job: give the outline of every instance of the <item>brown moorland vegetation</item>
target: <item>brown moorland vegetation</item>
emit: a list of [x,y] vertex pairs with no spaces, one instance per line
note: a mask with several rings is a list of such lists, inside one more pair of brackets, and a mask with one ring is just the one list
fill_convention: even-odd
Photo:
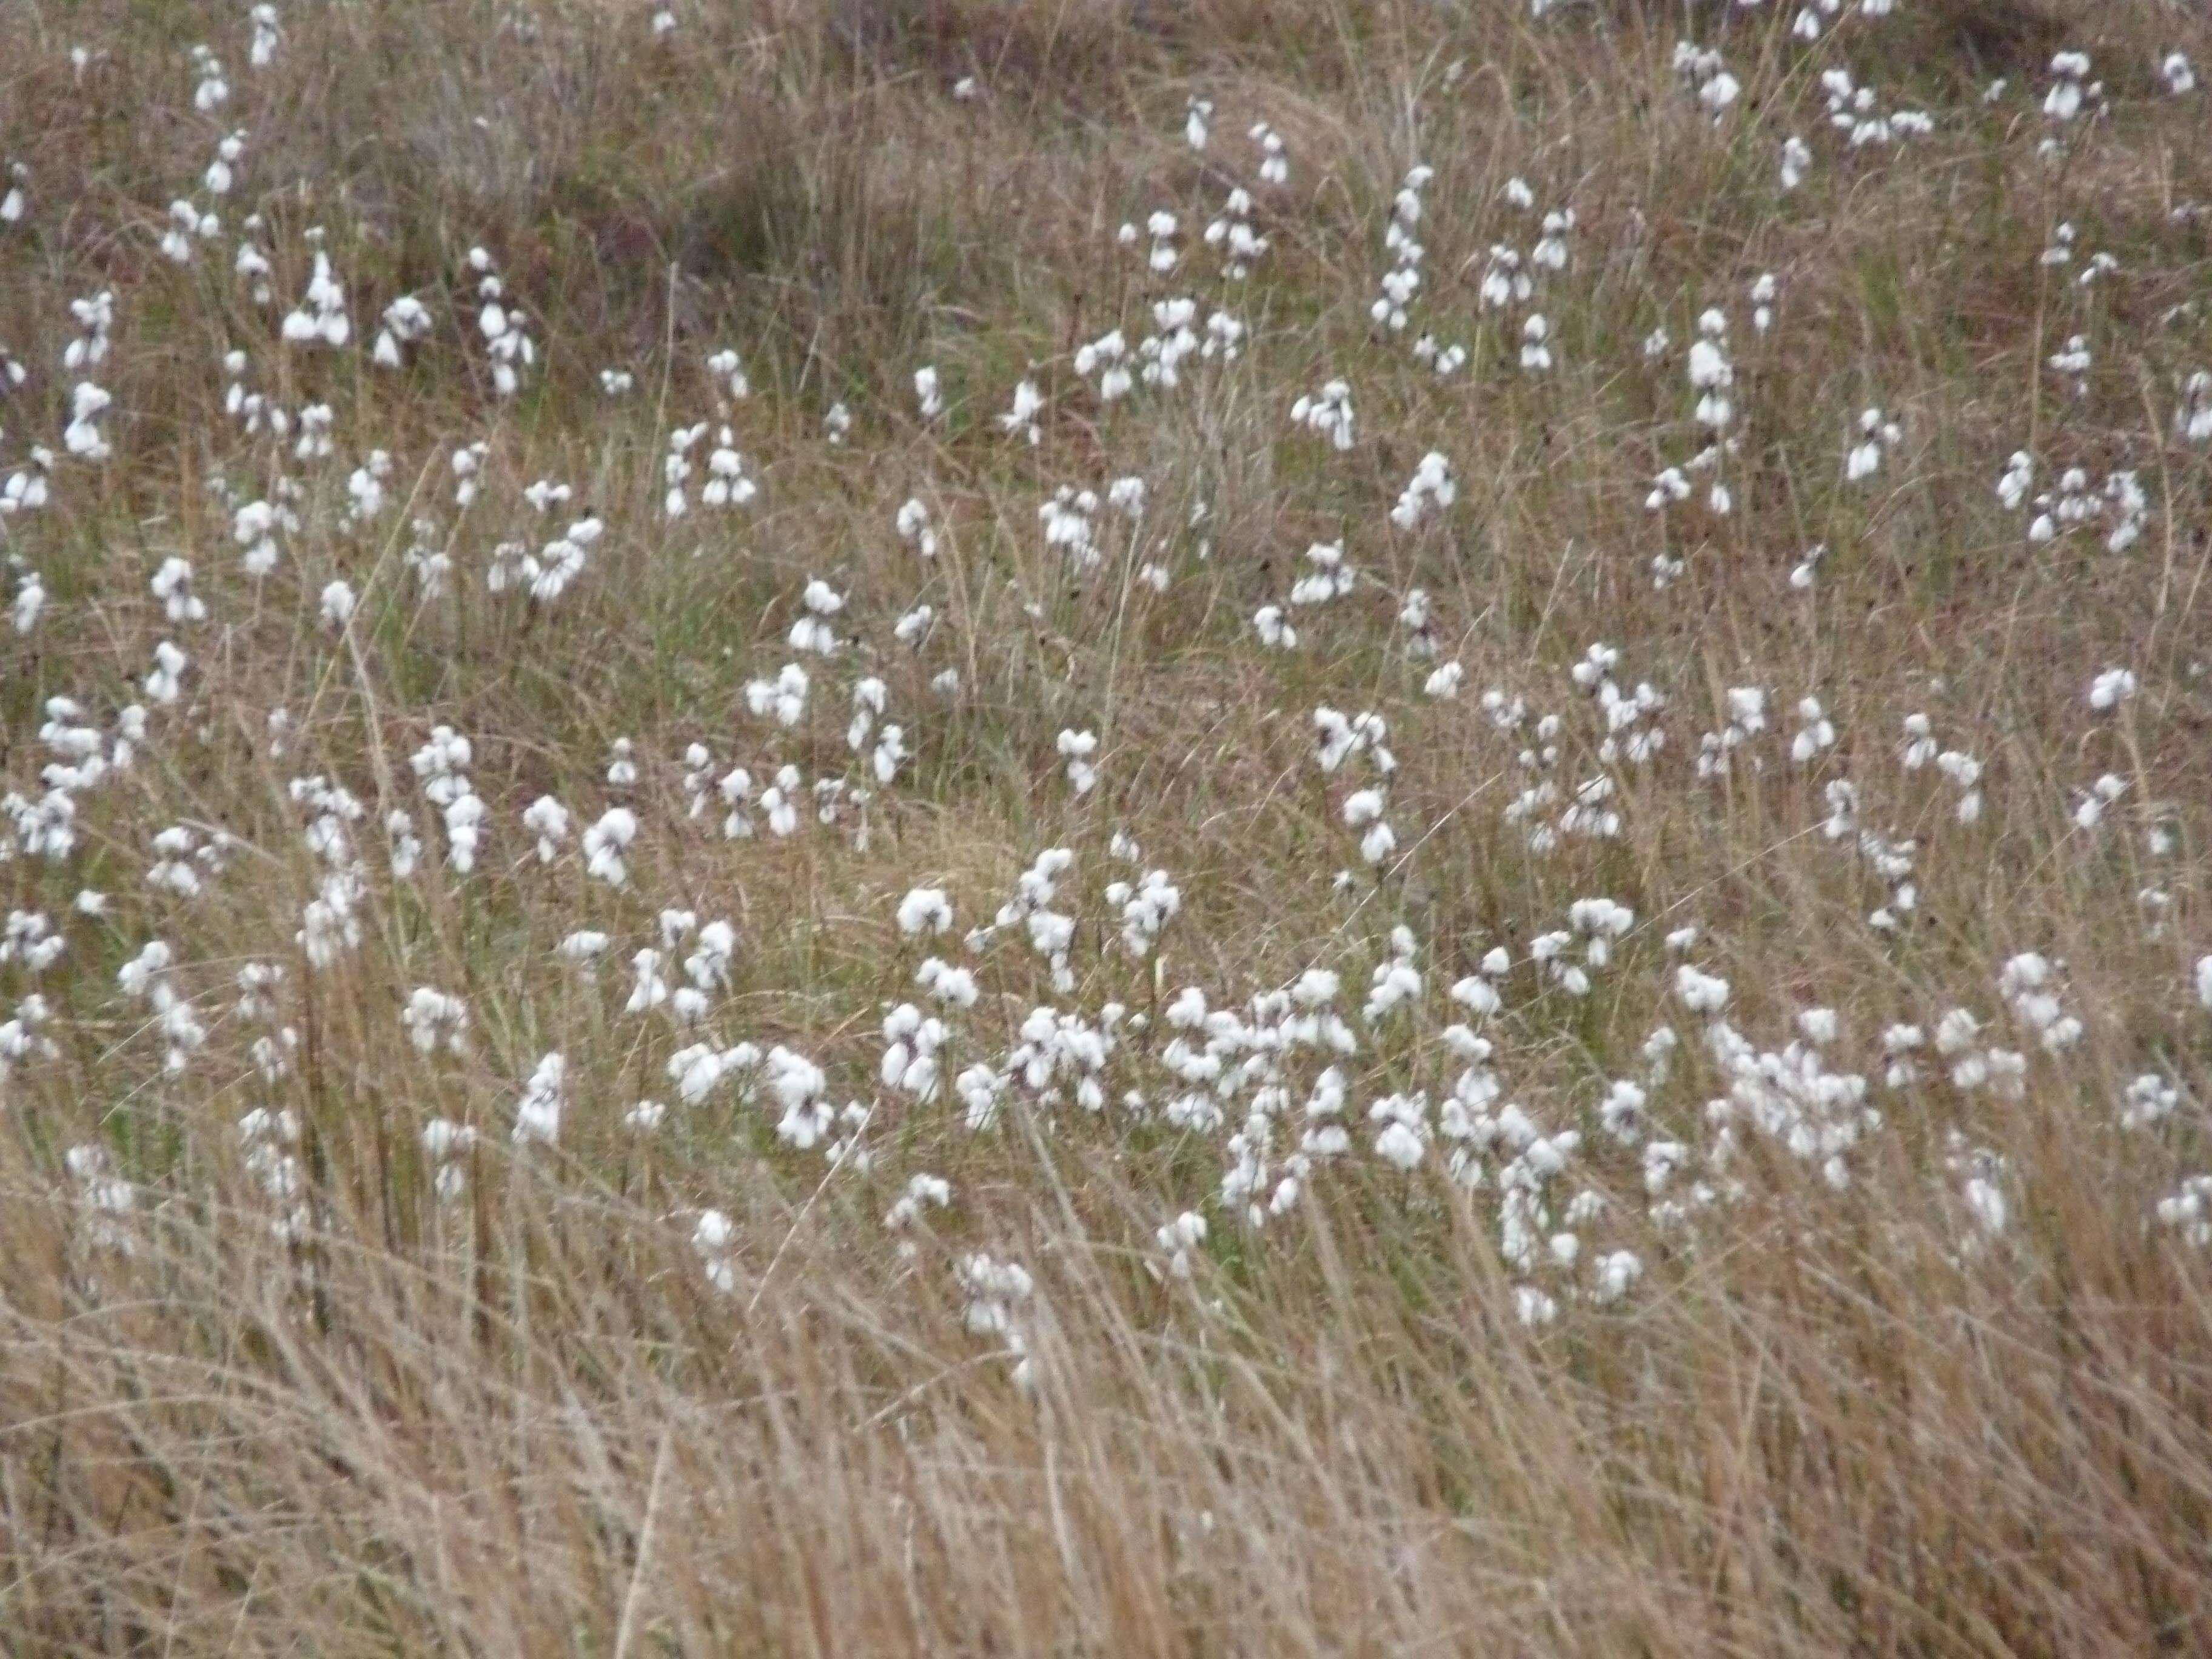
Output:
[[1984,0],[1744,5],[1508,0],[456,0],[15,3],[0,58],[0,1650],[11,1653],[2110,1655],[2212,1650],[2212,26],[2201,6]]

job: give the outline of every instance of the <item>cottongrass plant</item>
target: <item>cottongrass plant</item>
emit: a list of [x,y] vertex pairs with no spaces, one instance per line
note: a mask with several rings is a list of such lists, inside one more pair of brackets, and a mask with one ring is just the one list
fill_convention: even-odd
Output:
[[2017,0],[1657,7],[1632,3],[1098,6],[422,7],[76,8],[19,33],[0,137],[0,1627],[22,1652],[2142,1653],[2212,1647],[2212,170],[2201,13]]

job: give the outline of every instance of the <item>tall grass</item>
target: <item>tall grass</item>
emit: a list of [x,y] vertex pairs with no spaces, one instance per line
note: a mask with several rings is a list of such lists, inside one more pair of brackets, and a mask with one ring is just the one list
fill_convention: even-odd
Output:
[[[11,1652],[2036,1654],[2197,1652],[2212,1642],[2212,1224],[2208,445],[2189,434],[2190,374],[2212,366],[2207,91],[2173,91],[2169,52],[2212,70],[2201,10],[1928,0],[1832,17],[1771,7],[995,0],[706,7],[357,3],[281,9],[265,67],[236,7],[31,6],[0,88],[0,164],[22,164],[23,216],[0,228],[1,471],[49,498],[3,516],[0,632],[0,1648]],[[1079,349],[1181,293],[1242,319],[1241,344],[1110,402]],[[1370,313],[1416,163],[1422,279],[1401,334]],[[605,527],[557,596],[487,579],[588,516]],[[1685,354],[1717,309],[1733,407],[1706,459]],[[283,338],[320,249],[347,290],[345,349]],[[1093,561],[1048,540],[1040,506],[1133,477],[1142,510],[1096,504]],[[477,248],[535,344],[513,396],[496,391]],[[483,846],[459,868],[436,727],[466,736]],[[1853,146],[1824,70],[1931,126]],[[1240,186],[1267,250],[1233,283],[1201,233]],[[1318,765],[1316,710],[1383,716],[1386,749]],[[114,293],[106,355],[66,368],[72,300]],[[289,507],[274,572],[246,572],[240,507]],[[1342,451],[1290,410],[1339,377],[1357,413]],[[723,512],[702,495],[724,426],[758,497]],[[945,1028],[933,1085],[904,1082],[907,1003]],[[112,394],[94,458],[63,447],[81,381]],[[1139,950],[1127,890],[1155,870],[1177,902]],[[1425,515],[1391,510],[1432,450],[1456,493]],[[1717,52],[1740,95],[1702,103],[1677,39]],[[1322,604],[1287,598],[1337,540],[1355,577]],[[368,347],[403,294],[429,319],[384,368]],[[221,218],[178,262],[160,246],[176,198]],[[562,1056],[558,1129],[532,1138],[528,1079]],[[2045,112],[2063,50],[2091,57],[2079,116]],[[634,818],[619,883],[582,842],[617,808]],[[466,1011],[459,1041],[412,1039],[424,990]],[[810,690],[787,724],[752,689],[799,662]],[[1869,477],[1846,476],[1867,409],[1897,424]],[[293,422],[281,439],[225,405],[234,379]],[[974,974],[973,1006],[917,988],[932,958]],[[726,970],[684,965],[717,918],[738,941]],[[1559,270],[1534,258],[1547,210],[1573,210]],[[956,914],[942,935],[897,920],[921,887]],[[1173,212],[1177,269],[1147,271],[1152,212]],[[197,42],[222,61],[227,100],[195,107]],[[1042,397],[1035,444],[1000,421],[1025,379]],[[228,195],[200,176],[228,131],[246,135]],[[162,641],[187,656],[174,702],[147,684]],[[668,515],[672,430],[703,433]],[[523,813],[544,797],[567,809],[542,858]],[[204,617],[149,586],[180,557]],[[322,404],[331,453],[298,453],[301,411]],[[1486,302],[1505,243],[1531,291]],[[1289,179],[1264,180],[1255,122],[1281,136]],[[1423,334],[1468,356],[1441,376],[1412,350]],[[2035,464],[2018,506],[1996,488],[2015,450]]]

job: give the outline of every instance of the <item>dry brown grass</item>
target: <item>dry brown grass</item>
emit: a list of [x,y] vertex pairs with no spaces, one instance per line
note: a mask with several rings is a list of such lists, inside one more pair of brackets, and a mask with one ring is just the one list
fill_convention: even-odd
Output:
[[[35,631],[0,625],[0,788],[40,794],[47,698],[110,728],[161,639],[190,648],[186,692],[127,770],[84,794],[68,860],[0,860],[0,908],[52,917],[70,947],[42,975],[0,957],[0,1015],[49,999],[55,1053],[0,1069],[0,1652],[2087,1655],[2212,1651],[2212,1272],[2155,1208],[2211,1166],[2212,1018],[2191,965],[2211,948],[2204,448],[2177,439],[2181,378],[2212,362],[2206,94],[2160,93],[2160,55],[2212,51],[2196,11],[1904,0],[1809,51],[1784,9],[1333,1],[797,0],[680,8],[405,3],[288,9],[269,69],[230,8],[33,4],[0,78],[0,160],[32,184],[25,222],[0,230],[0,339],[30,371],[0,403],[0,480],[68,419],[67,301],[118,297],[105,465],[63,459],[46,510],[0,519],[0,599],[35,570],[51,597]],[[1356,1010],[1393,928],[1419,942],[1426,998],[1346,1061],[1355,1155],[1316,1170],[1301,1203],[1263,1230],[1217,1196],[1231,1122],[1200,1133],[1123,1107],[1166,1095],[1154,1034],[1121,1053],[1106,1111],[1012,1103],[991,1133],[880,1088],[884,1010],[912,994],[917,943],[892,917],[924,883],[985,921],[1041,848],[1075,849],[1076,992],[1055,994],[1024,946],[975,958],[953,1068],[994,1060],[1035,1003],[1094,1012],[1109,998],[1156,1022],[1195,984],[1217,1008],[1322,963]],[[1829,1060],[1875,1079],[1878,1132],[1839,1190],[1777,1139],[1746,1132],[1729,1201],[1671,1231],[1645,1216],[1642,1166],[1597,1128],[1596,1103],[1656,1024],[1684,1035],[1655,1121],[1693,1143],[1732,1077],[1671,994],[1670,929],[1694,922],[1729,1020],[1762,1050],[1815,1005],[1842,1022]],[[1365,1157],[1367,1104],[1457,1066],[1441,992],[1504,944],[1517,962],[1488,1032],[1510,1098],[1587,1138],[1575,1177],[1611,1206],[1587,1227],[1581,1277],[1501,1255],[1496,1175],[1476,1188]],[[775,1112],[726,1087],[641,1139],[621,1115],[696,1034],[622,1012],[629,977],[555,948],[573,928],[652,943],[657,912],[729,917],[744,943],[708,1024],[719,1041],[791,1044],[872,1102],[869,1168],[780,1141]],[[856,769],[848,674],[780,733],[746,712],[817,574],[833,578],[914,751],[861,842],[848,821],[748,842],[687,815],[685,744],[811,779]],[[1234,302],[1254,329],[1246,356],[1171,398],[1105,407],[1071,353],[1186,279],[1212,294],[1194,235],[1240,181],[1263,118],[1289,141],[1291,183],[1254,191],[1272,250]],[[1621,833],[1533,852],[1501,810],[1531,781],[1479,695],[1496,686],[1563,719],[1559,777],[1601,769],[1588,699],[1564,671],[1595,640],[1667,694],[1668,749],[1621,776]],[[2061,961],[2082,1036],[2017,1094],[1880,1081],[1884,1027],[1972,1009],[1985,1038],[2031,1049],[1997,991],[2016,951]],[[1700,311],[1732,319],[1742,445],[1721,517],[1692,502],[1662,520],[1641,504],[1662,465],[1688,459],[1680,352]],[[1492,243],[1534,234],[1498,204],[1521,175],[1579,218],[1567,272],[1545,289],[1559,365],[1516,368],[1478,292]],[[2033,544],[1990,492],[2005,459],[2138,472],[2154,509],[2124,553],[2087,534]],[[1059,485],[1139,474],[1171,584],[1072,578],[1036,505]],[[1367,318],[1391,194],[1415,161],[1434,167],[1422,322],[1475,356],[1438,380]],[[325,864],[304,842],[294,778],[320,773],[361,799],[362,940],[315,969],[294,942]],[[436,327],[398,372],[283,348],[320,225],[348,284],[356,331],[410,291]],[[1365,872],[1311,711],[1388,713],[1399,855]],[[659,511],[671,425],[726,417],[765,486],[757,508],[669,527]],[[551,477],[611,526],[557,604],[486,592],[499,543],[551,532],[519,493]],[[641,822],[627,890],[539,864],[518,815],[551,793],[587,822],[618,798]],[[444,722],[475,741],[482,866],[453,876],[407,757]],[[1916,848],[1918,908],[1898,932],[1866,925],[1883,882],[1821,830],[1832,781]],[[1525,960],[1577,897],[1604,895],[1638,920],[1591,995],[1562,994]],[[336,411],[334,459],[295,465],[222,410],[226,349],[252,356],[252,387]],[[1182,890],[1158,955],[1129,960],[1098,895],[1126,830]],[[466,252],[482,246],[544,351],[520,396],[492,396]],[[250,133],[223,238],[179,266],[156,251],[219,132]],[[1826,131],[1819,68],[1844,62],[1937,132],[1870,153]],[[1371,581],[1262,650],[1252,612],[1341,534]],[[2092,52],[2115,96],[2056,166],[2036,154],[2050,53]],[[977,1334],[954,1272],[968,1252],[1023,1262],[1027,1371]],[[301,1224],[283,1234],[234,1126],[253,1107],[300,1122]],[[228,507],[295,477],[302,527],[265,584],[237,572]],[[151,938],[208,1029],[182,1068],[118,970]],[[1764,768],[1694,775],[1729,687],[1770,687]],[[1422,696],[1395,621],[1418,584],[1467,675],[1453,702]],[[237,837],[189,901],[147,884],[152,837],[171,824]],[[509,1144],[520,1080],[553,1049],[571,1081],[557,1147]],[[1676,86],[1679,32],[1718,44],[1746,84],[1718,127]],[[1334,374],[1353,381],[1360,441],[1348,454],[1285,426],[1289,403]],[[1980,758],[1986,809],[1897,761],[1901,720]],[[1163,204],[1182,216],[1186,272],[1150,283],[1113,232]],[[398,1012],[417,985],[460,994],[465,1055],[418,1053]],[[1450,458],[1459,499],[1410,532],[1385,517],[1423,453]],[[1875,480],[1841,482],[1849,423],[1880,404],[1906,434]],[[400,562],[418,515],[454,556],[451,591],[419,601]],[[228,267],[239,220],[258,212],[276,312],[257,309]],[[395,459],[383,516],[343,525],[346,475],[372,446]],[[1153,1231],[1182,1210],[1212,1227],[1188,1280],[1163,1276]],[[420,1136],[434,1117],[479,1129],[447,1200]],[[732,1290],[709,1285],[690,1242],[711,1206],[733,1222]],[[1786,758],[1798,698],[1817,696],[1841,733],[1810,767]],[[214,613],[180,630],[147,578],[173,554]],[[383,815],[404,808],[427,844],[412,881],[384,876]],[[882,1218],[912,1174],[957,1197],[915,1232]],[[2124,1130],[2131,1079],[2155,1073],[2181,1100],[2163,1124]],[[1039,446],[994,424],[1032,371],[1049,399]],[[892,534],[909,496],[926,500],[945,542],[925,569]],[[232,1012],[239,968],[286,968],[266,1022]],[[1055,739],[1099,732],[1102,783],[1075,798]],[[131,1189],[106,1212],[66,1159],[98,1146]],[[1614,1301],[1565,1292],[1632,1247],[1644,1273]],[[196,112],[185,48],[224,59],[232,100]],[[1976,1223],[1957,1159],[1985,1155],[2005,1225]],[[483,497],[453,507],[447,457],[487,442]],[[720,405],[701,363],[743,350],[754,395]],[[1802,131],[1820,160],[1797,193],[1778,189],[1780,137]],[[2039,364],[2088,335],[2097,365],[2081,397]],[[2100,774],[2129,791],[2095,833],[2068,817]],[[920,596],[939,612],[925,649],[894,647],[889,625]],[[289,1071],[264,1079],[248,1054],[278,1024],[297,1034]],[[2140,695],[2093,718],[2092,675],[2125,665]],[[911,375],[934,364],[950,413],[915,416]],[[1182,142],[1186,100],[1216,106],[1204,157]],[[363,596],[342,632],[317,597],[342,576]],[[1779,281],[1773,331],[1749,328],[1746,289]],[[1551,1322],[1516,1316],[1532,1278],[1561,1291]],[[2056,275],[2037,264],[2061,220],[2080,252]],[[634,742],[641,777],[605,781],[611,745]],[[1831,551],[1808,593],[1789,574],[1815,543]],[[633,369],[629,399],[600,396],[602,367]]]

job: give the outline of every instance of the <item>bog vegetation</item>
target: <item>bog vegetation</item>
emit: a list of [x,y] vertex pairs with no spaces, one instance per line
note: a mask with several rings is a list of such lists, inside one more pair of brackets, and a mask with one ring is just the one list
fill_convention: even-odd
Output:
[[2202,7],[1994,0],[369,0],[167,5],[16,0],[0,123],[0,1644],[21,1653],[2069,1655],[2203,1651],[2212,1634],[2212,94]]

